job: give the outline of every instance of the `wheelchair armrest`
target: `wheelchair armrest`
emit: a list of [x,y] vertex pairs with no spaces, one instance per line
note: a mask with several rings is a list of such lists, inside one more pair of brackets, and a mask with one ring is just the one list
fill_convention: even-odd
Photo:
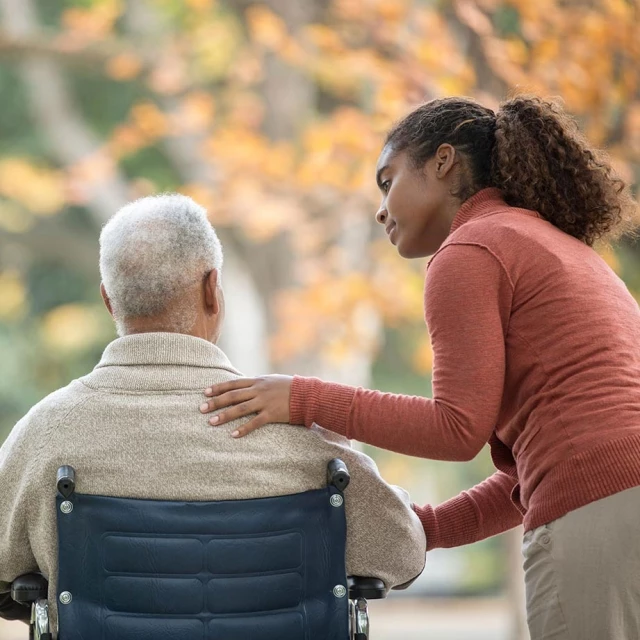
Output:
[[22,604],[26,604],[34,602],[39,599],[43,599],[47,597],[48,587],[48,582],[41,574],[35,573],[30,573],[17,577],[13,582],[11,586],[11,596],[14,601]]
[[3,619],[12,621],[19,620],[28,624],[29,624],[31,617],[31,610],[29,606],[15,602],[11,597],[10,592],[0,594],[0,619]]
[[386,598],[387,592],[384,582],[376,578],[353,576],[349,576],[347,579],[350,599],[364,598],[368,600],[379,599]]

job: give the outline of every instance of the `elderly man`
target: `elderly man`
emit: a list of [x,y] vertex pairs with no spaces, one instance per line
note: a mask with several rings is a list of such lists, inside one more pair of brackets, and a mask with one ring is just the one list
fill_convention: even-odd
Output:
[[105,226],[100,237],[101,292],[121,336],[108,345],[98,366],[90,373],[44,399],[19,422],[0,451],[0,594],[6,593],[14,577],[38,569],[50,580],[50,603],[56,602],[57,550],[54,478],[59,465],[68,464],[77,468],[79,493],[166,500],[236,500],[297,493],[325,486],[327,461],[338,456],[346,462],[352,477],[346,496],[348,574],[380,577],[389,588],[409,582],[424,569],[426,543],[422,527],[412,510],[406,493],[383,482],[371,458],[350,449],[349,442],[318,427],[311,429],[274,425],[240,440],[231,437],[239,422],[213,429],[198,409],[205,386],[240,376],[216,343],[223,326],[224,298],[221,286],[222,249],[204,209],[181,194],[144,198],[125,206]]

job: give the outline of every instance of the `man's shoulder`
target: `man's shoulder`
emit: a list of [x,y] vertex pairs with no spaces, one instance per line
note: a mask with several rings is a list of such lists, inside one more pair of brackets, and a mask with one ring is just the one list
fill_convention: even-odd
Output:
[[34,405],[29,411],[16,425],[12,431],[11,435],[15,436],[28,433],[36,434],[45,432],[67,416],[78,406],[90,398],[93,392],[79,381],[75,380],[66,386],[51,393]]
[[353,448],[350,440],[343,436],[330,431],[315,423],[307,430],[309,439],[314,441],[319,453],[331,455],[343,459],[344,462],[354,464],[360,467],[365,467],[376,475],[379,475],[378,469],[373,459],[364,453]]
[[378,470],[374,461],[364,453],[353,448],[350,440],[343,436],[330,431],[315,423],[309,428],[278,423],[273,423],[257,431],[255,436],[261,440],[261,446],[266,448],[277,447],[279,451],[303,455],[308,459],[315,458],[327,462],[333,458],[338,458],[359,468],[365,467],[374,474],[378,474]]

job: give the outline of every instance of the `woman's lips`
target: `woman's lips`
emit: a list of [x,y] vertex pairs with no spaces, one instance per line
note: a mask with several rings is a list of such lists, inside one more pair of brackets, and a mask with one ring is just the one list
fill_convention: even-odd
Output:
[[395,244],[396,227],[396,223],[393,221],[386,226],[385,230],[392,244]]

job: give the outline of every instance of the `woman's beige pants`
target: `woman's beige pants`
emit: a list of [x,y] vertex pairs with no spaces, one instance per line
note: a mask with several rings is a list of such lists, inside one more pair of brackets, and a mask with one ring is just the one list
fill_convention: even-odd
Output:
[[546,525],[524,534],[523,547],[528,623],[532,640],[640,640],[640,487],[636,487],[584,506]]

